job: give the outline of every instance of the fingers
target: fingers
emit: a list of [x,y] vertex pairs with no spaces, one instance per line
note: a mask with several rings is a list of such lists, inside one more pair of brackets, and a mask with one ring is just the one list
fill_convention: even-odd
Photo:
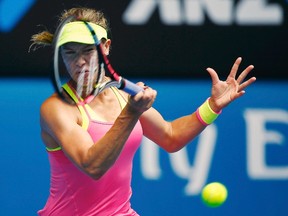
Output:
[[231,70],[229,75],[227,79],[231,78],[235,79],[237,72],[239,68],[240,63],[241,65],[242,59],[241,57],[238,57],[234,63]]
[[212,81],[212,85],[214,85],[219,82],[219,79],[218,75],[215,70],[211,68],[210,68],[205,69],[207,70],[211,77]]
[[241,73],[237,79],[237,81],[239,84],[243,82],[243,81],[247,76],[254,68],[254,67],[255,66],[251,65],[249,66]]
[[245,91],[241,90],[243,91],[240,91],[236,94],[233,96],[232,100],[237,100],[235,99],[239,98],[245,94]]
[[[256,81],[256,78],[254,77],[251,78],[243,83],[242,83],[250,72],[254,69],[254,67],[253,65],[249,65],[238,77],[237,80],[236,80],[239,85],[238,92],[241,95],[238,95],[239,97],[243,95],[245,93],[244,89],[248,86],[252,84],[252,83]],[[240,57],[238,57],[235,62],[227,79],[235,79],[237,72],[239,68],[240,62],[241,64],[242,58]]]
[[245,91],[243,90],[254,82],[256,81],[256,77],[253,77],[248,80],[244,82],[240,85],[239,86],[239,90],[237,91]]
[[138,96],[135,98],[139,98],[139,99],[143,97],[143,96],[148,97],[146,96],[151,97],[155,96],[156,98],[157,93],[156,91],[147,85],[143,82],[138,82],[137,85],[141,87],[142,89],[143,87],[143,91],[142,91],[132,97]]
[[236,80],[239,85],[238,92],[240,93],[241,91],[244,95],[245,91],[243,90],[250,85],[257,80],[255,79],[257,78],[253,77],[248,80],[244,82],[243,82],[249,73],[254,69],[254,65],[248,65],[250,66],[246,67],[244,71],[238,76],[237,80]]
[[141,87],[141,89],[142,87],[144,91],[149,88],[152,89],[150,87],[143,82],[138,82],[137,85]]
[[143,112],[149,109],[153,104],[156,99],[157,93],[157,91],[146,85],[142,82],[137,83],[137,85],[141,86],[143,89],[144,90],[135,95],[129,97],[129,104],[134,107],[135,110],[138,110],[138,112]]
[[137,82],[137,85],[143,88],[147,85],[143,82]]

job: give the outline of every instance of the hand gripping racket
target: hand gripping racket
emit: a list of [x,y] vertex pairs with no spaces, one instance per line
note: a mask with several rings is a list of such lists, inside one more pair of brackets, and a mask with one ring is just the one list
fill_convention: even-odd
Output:
[[[54,58],[54,70],[52,76],[54,87],[56,91],[63,100],[70,103],[74,103],[63,88],[63,86],[68,84],[73,90],[77,97],[82,98],[88,103],[96,96],[104,90],[111,87],[116,87],[126,92],[132,96],[143,90],[141,87],[126,79],[117,74],[117,73],[113,68],[103,50],[101,40],[98,39],[94,28],[88,22],[79,20],[72,15],[61,22],[56,31],[53,38]],[[76,21],[85,25],[90,34],[90,35],[93,40],[93,44],[89,44],[87,45],[83,44],[80,51],[77,46],[63,48],[63,45],[59,44],[66,24]],[[79,68],[75,69],[68,62],[79,60],[78,64]],[[81,60],[86,63],[83,67],[79,65]],[[66,58],[65,60],[62,55],[64,51]],[[105,81],[104,75],[109,78]],[[68,55],[68,61],[66,60]]]

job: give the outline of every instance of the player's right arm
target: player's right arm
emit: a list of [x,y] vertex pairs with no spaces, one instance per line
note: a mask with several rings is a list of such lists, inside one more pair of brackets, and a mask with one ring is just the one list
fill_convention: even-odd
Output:
[[44,142],[48,148],[53,148],[60,146],[69,159],[78,167],[94,179],[99,179],[114,163],[118,157],[128,137],[135,125],[141,113],[134,113],[127,108],[123,110],[115,122],[115,123],[105,136],[104,136],[94,144],[94,143],[87,131],[83,129],[79,123],[81,121],[79,112],[76,106],[73,106],[66,104],[58,99],[52,98],[45,101],[41,107],[41,123],[42,137]]
[[142,113],[152,105],[151,101],[154,101],[152,93],[148,91],[147,93],[141,93],[128,101],[130,101],[125,107],[117,118],[109,131],[100,139],[95,144],[93,141],[88,132],[81,127],[81,116],[77,107],[68,104],[62,101],[57,97],[51,97],[42,104],[40,112],[41,116],[41,123],[42,137],[44,142],[48,148],[54,148],[60,146],[69,159],[78,167],[94,179],[98,179],[114,164],[130,134]]

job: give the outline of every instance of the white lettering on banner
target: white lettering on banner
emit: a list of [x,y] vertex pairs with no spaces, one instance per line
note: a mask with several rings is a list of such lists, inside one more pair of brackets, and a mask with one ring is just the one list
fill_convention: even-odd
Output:
[[236,23],[240,25],[251,25],[256,24],[271,25],[278,25],[282,24],[284,18],[283,17],[283,12],[281,6],[276,4],[267,4],[267,0],[243,0],[239,2],[236,14]]
[[[244,114],[246,122],[247,128],[247,168],[249,177],[253,179],[288,179],[288,165],[279,167],[271,166],[266,165],[266,154],[265,147],[269,144],[282,145],[285,139],[285,135],[282,134],[277,131],[273,130],[268,130],[265,126],[266,123],[279,123],[288,124],[288,112],[284,110],[280,109],[247,109]],[[286,140],[287,138],[287,132],[286,134]]]
[[[176,153],[168,154],[171,162],[171,166],[175,174],[179,177],[188,180],[188,183],[185,188],[184,191],[187,196],[195,195],[199,194],[206,182],[210,168],[217,136],[217,130],[216,125],[212,124],[204,130],[200,136],[199,135],[199,140],[195,154],[193,166],[190,166],[189,154],[186,147]],[[158,180],[161,176],[161,171],[159,153],[159,147],[149,139],[144,138],[140,149],[141,169],[144,178],[152,180]]]
[[152,180],[156,180],[160,178],[161,174],[160,162],[159,153],[159,148],[155,143],[148,139],[144,137],[140,148],[140,156],[141,162],[140,164],[142,173],[145,178]]
[[235,4],[233,0],[131,0],[131,1],[123,15],[123,22],[129,25],[145,25],[149,20],[154,12],[158,9],[161,22],[166,25],[181,25],[185,24],[192,25],[202,25],[205,20],[205,16],[207,16],[211,22],[217,25],[230,25],[234,23],[241,25],[281,25],[284,19],[283,8],[278,3],[268,3],[267,0],[242,0]]
[[186,24],[191,25],[200,25],[204,23],[205,21],[205,15],[207,15],[212,22],[218,25],[227,25],[232,24],[233,20],[233,1],[229,0],[201,0],[203,1],[195,0],[185,0],[184,3],[184,11]]

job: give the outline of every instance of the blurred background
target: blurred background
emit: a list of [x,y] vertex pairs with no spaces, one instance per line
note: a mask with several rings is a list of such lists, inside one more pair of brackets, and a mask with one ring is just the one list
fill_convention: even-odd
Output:
[[[49,192],[49,167],[47,155],[40,138],[39,117],[39,106],[54,91],[50,81],[52,50],[48,47],[29,52],[30,36],[45,29],[54,32],[59,14],[65,9],[81,6],[92,7],[103,11],[110,22],[111,30],[109,34],[112,40],[111,63],[122,75],[134,81],[143,81],[157,90],[158,96],[154,106],[169,120],[191,113],[210,95],[211,82],[206,67],[212,67],[217,71],[221,79],[225,79],[233,63],[238,56],[244,58],[240,70],[252,63],[255,67],[252,75],[257,77],[257,82],[247,90],[247,94],[224,110],[220,118],[187,147],[174,154],[167,154],[145,138],[135,157],[134,164],[132,206],[142,216],[160,216],[195,215],[207,216],[230,215],[263,216],[288,215],[286,198],[288,190],[288,80],[287,66],[288,32],[287,1],[259,0],[110,0],[103,1],[96,0],[0,0],[0,40],[1,44],[0,79],[0,89],[4,97],[0,102],[1,109],[0,116],[0,161],[2,165],[0,183],[0,215],[33,215],[44,206]],[[227,202],[219,208],[208,208],[201,201],[200,192],[205,184],[218,180],[227,186],[229,193]]]

